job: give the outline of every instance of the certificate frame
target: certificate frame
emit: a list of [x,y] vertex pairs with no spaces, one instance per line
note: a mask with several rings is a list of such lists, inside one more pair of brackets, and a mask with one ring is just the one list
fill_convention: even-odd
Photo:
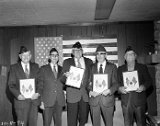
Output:
[[20,93],[26,98],[32,98],[33,94],[35,94],[35,79],[20,79]]
[[108,74],[94,74],[93,77],[93,91],[98,93],[102,93],[104,90],[108,89]]
[[123,78],[124,86],[125,86],[127,91],[134,91],[138,89],[139,87],[139,83],[138,72],[136,71],[130,71],[126,72],[123,72]]
[[66,81],[66,85],[77,88],[80,88],[82,81],[84,73],[84,69],[73,66],[70,66],[69,72],[70,74],[70,76],[68,76]]

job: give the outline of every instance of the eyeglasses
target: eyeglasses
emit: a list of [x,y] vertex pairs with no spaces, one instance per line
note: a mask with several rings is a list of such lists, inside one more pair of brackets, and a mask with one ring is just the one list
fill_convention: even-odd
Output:
[[81,52],[83,50],[81,49],[74,49],[73,52]]
[[58,57],[60,55],[56,54],[50,54],[50,56],[54,57]]
[[106,55],[106,53],[101,53],[103,52],[99,53],[96,53],[96,55]]

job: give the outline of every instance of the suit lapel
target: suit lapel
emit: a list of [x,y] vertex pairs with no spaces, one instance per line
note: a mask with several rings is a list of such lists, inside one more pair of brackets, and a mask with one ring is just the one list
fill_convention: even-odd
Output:
[[22,78],[26,78],[25,73],[21,64],[22,63],[18,63],[18,67],[17,71],[19,72],[22,77]]
[[56,78],[53,72],[50,64],[47,65],[47,70],[49,73],[49,75],[54,76],[52,77]]
[[94,66],[93,73],[98,74],[97,62]]
[[58,64],[58,69],[57,78],[59,78],[61,73],[61,68]]
[[30,64],[30,74],[29,78],[32,78],[33,76],[33,70],[34,72],[33,64],[32,63],[28,63]]
[[105,65],[104,75],[106,72],[107,74],[110,68],[109,66],[108,68],[108,62],[106,60],[106,67]]
[[71,60],[71,65],[76,66],[74,59],[73,57]]

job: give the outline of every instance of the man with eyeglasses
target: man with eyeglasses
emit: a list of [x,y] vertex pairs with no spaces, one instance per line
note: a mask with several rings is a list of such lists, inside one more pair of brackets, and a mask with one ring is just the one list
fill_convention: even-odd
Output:
[[52,48],[49,53],[49,64],[45,65],[40,68],[40,70],[38,78],[38,83],[39,83],[44,86],[43,87],[41,99],[41,105],[40,107],[43,111],[44,122],[44,126],[50,126],[51,124],[52,118],[53,118],[55,126],[62,126],[62,118],[61,120],[63,106],[65,105],[65,101],[63,89],[63,84],[59,81],[59,77],[61,76],[62,67],[59,65],[58,64],[59,59],[59,55],[58,51],[54,48]]
[[[113,126],[113,118],[115,101],[114,94],[118,87],[117,76],[117,66],[112,63],[108,62],[107,58],[106,60],[107,53],[106,49],[101,45],[99,45],[96,50],[96,61],[93,65],[91,71],[90,81],[89,90],[89,97],[90,95],[89,101],[91,112],[93,126],[101,126],[101,114],[104,120],[105,126]],[[93,91],[93,86],[95,86],[94,79],[95,79],[94,76],[95,74],[100,75],[106,75],[104,79],[105,81],[108,75],[108,77],[107,82],[105,82],[108,86],[109,87],[101,90],[103,91],[97,92],[94,89]],[[104,83],[104,82],[101,83],[101,80],[98,80],[97,82],[101,87]]]
[[65,83],[68,76],[70,76],[69,70],[71,66],[79,67],[84,69],[84,73],[82,82],[80,88],[76,88],[69,86],[66,87],[67,105],[67,118],[68,126],[77,126],[78,121],[79,122],[79,126],[85,126],[85,122],[86,124],[88,120],[89,107],[88,102],[88,95],[87,88],[89,83],[90,67],[92,64],[92,60],[83,56],[83,50],[80,42],[77,42],[73,45],[72,50],[72,55],[71,53],[72,58],[66,59],[63,64],[63,72],[64,76],[61,79],[62,82]]

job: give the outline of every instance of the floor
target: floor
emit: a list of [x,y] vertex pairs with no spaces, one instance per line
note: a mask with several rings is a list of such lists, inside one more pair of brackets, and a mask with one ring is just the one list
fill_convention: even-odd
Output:
[[[112,125],[117,126],[124,126],[123,119],[122,111],[121,106],[121,102],[120,101],[116,101],[116,109],[114,117],[114,123],[113,121],[114,124]],[[66,111],[62,113],[62,126],[67,126],[67,120]],[[43,121],[42,116],[39,112],[38,119],[38,126],[43,126]],[[88,126],[92,126],[91,120],[89,116],[89,120],[87,124],[85,125]],[[54,126],[53,121],[52,122],[51,126]],[[104,126],[103,120],[102,122],[102,126]]]

